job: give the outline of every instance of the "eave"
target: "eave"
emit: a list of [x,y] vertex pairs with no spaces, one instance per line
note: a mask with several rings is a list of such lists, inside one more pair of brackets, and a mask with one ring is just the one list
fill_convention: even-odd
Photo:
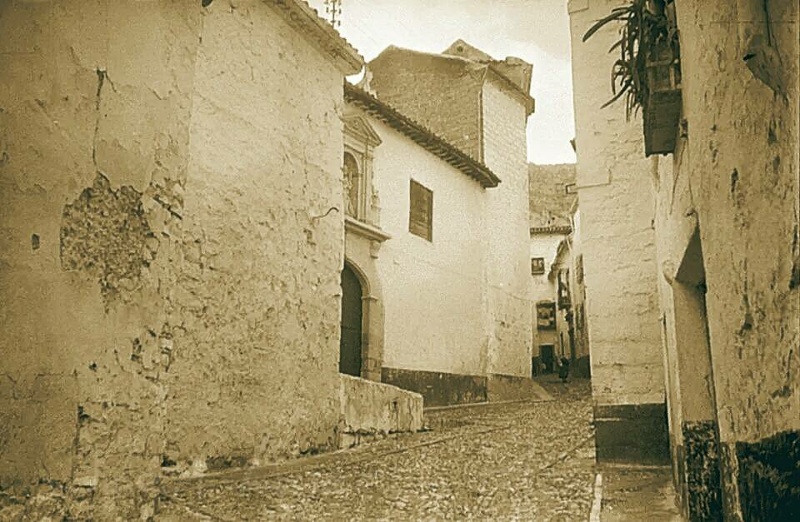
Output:
[[567,235],[572,233],[572,229],[570,225],[560,225],[556,226],[530,227],[530,235],[547,234],[563,234]]
[[330,57],[344,75],[350,75],[357,74],[363,68],[364,60],[357,50],[348,43],[336,30],[332,25],[318,15],[318,13],[303,0],[262,0],[280,14],[289,25],[303,35],[316,47],[325,54]]
[[501,181],[487,166],[471,157],[418,123],[361,89],[345,82],[344,89],[344,96],[345,100],[359,107],[367,113],[408,137],[419,145],[475,180],[484,188],[492,188],[497,186]]

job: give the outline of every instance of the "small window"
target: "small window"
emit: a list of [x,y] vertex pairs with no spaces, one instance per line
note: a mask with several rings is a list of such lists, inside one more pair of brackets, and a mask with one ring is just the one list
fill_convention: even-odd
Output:
[[433,196],[432,191],[426,188],[413,180],[410,181],[410,205],[409,232],[432,242],[432,212]]
[[540,275],[545,273],[545,266],[543,257],[537,257],[531,259],[531,271],[532,275]]
[[556,329],[556,316],[555,314],[556,310],[555,303],[550,301],[544,301],[536,303],[537,325],[537,330],[552,330]]

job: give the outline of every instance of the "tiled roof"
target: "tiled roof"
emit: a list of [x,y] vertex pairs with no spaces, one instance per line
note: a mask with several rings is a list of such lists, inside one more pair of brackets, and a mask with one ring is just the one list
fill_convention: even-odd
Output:
[[345,100],[359,107],[372,116],[382,121],[399,132],[409,137],[416,143],[461,171],[478,182],[485,188],[497,187],[501,180],[484,164],[477,161],[418,123],[361,89],[346,82],[344,88]]

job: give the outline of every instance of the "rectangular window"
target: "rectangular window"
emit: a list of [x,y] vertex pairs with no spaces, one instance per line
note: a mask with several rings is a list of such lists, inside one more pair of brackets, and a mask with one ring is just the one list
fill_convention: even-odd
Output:
[[545,273],[544,258],[541,257],[531,258],[531,271],[532,275],[540,275]]
[[409,232],[432,242],[432,226],[433,196],[432,191],[411,179],[410,184],[410,204],[409,227]]
[[556,329],[556,319],[555,314],[556,310],[554,302],[545,301],[536,303],[537,325],[538,330],[552,330]]

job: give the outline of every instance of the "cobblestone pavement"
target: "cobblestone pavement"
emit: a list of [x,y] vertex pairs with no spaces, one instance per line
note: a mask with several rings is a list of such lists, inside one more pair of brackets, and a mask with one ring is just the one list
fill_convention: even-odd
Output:
[[391,438],[349,451],[323,455],[271,469],[253,469],[198,479],[173,481],[165,485],[158,521],[194,520],[500,520],[587,521],[591,508],[594,478],[594,453],[589,382],[576,380],[565,386],[559,383],[543,383],[557,400],[550,402],[485,405],[425,413],[432,431]]

